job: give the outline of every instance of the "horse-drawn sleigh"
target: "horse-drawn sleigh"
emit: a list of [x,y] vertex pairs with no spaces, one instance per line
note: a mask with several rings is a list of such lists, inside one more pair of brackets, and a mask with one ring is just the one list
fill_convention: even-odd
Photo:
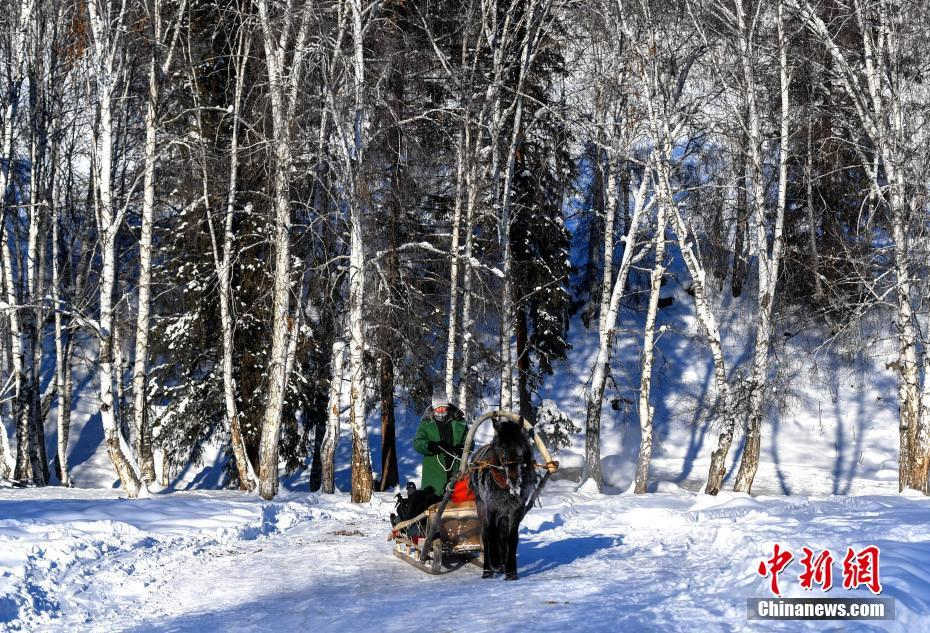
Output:
[[[441,500],[413,516],[394,522],[391,534],[395,556],[430,574],[438,574],[457,569],[467,563],[482,566],[486,578],[501,570],[508,579],[516,579],[516,554],[519,523],[534,504],[549,478],[558,468],[537,430],[519,415],[505,411],[492,411],[475,420],[468,429],[457,476],[451,477]],[[491,419],[495,429],[495,437],[491,443],[472,451],[475,435],[480,426]],[[543,459],[541,463],[536,462],[530,438]],[[544,471],[541,479],[537,474],[537,468]]]

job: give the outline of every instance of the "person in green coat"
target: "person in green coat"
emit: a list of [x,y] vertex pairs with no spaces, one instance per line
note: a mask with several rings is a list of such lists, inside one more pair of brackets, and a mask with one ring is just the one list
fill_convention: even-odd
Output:
[[424,456],[421,483],[421,490],[431,487],[436,495],[443,496],[448,480],[457,472],[464,447],[467,425],[463,412],[443,398],[434,398],[432,408],[421,420],[414,439],[414,449]]

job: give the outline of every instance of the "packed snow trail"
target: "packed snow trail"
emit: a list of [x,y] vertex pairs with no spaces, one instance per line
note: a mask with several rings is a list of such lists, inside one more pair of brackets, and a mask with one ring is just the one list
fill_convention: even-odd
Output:
[[[521,534],[518,582],[480,579],[480,570],[470,565],[438,577],[428,576],[392,556],[387,538],[392,499],[387,493],[362,506],[349,503],[346,495],[287,494],[270,504],[233,492],[175,493],[132,502],[115,499],[112,491],[50,489],[0,492],[0,630],[21,631],[414,631],[696,631],[930,631],[930,505],[926,498],[881,496],[811,498],[726,495],[714,498],[674,489],[642,496],[573,492],[567,482],[555,482],[540,507],[527,516]],[[873,543],[881,548],[882,595],[896,598],[897,618],[891,622],[751,622],[746,619],[746,597],[768,597],[768,580],[755,573],[759,561],[770,556],[774,541],[799,553],[803,545],[840,552]],[[781,575],[782,594],[800,597],[798,560]],[[830,597],[871,596],[847,591],[836,581]]]

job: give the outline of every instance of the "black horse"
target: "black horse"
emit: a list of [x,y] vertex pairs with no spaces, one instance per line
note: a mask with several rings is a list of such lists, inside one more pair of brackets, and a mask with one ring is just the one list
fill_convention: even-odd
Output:
[[533,452],[528,437],[519,423],[510,420],[494,418],[495,437],[492,442],[476,450],[471,463],[473,467],[470,477],[470,487],[475,492],[477,511],[482,527],[482,540],[484,552],[483,578],[490,578],[497,572],[503,571],[507,580],[518,579],[516,561],[519,525],[525,513],[525,506],[532,493],[537,482]]

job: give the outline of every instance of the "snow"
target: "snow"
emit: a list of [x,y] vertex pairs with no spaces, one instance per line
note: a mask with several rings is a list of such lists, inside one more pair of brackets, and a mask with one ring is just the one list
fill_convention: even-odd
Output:
[[[433,630],[486,631],[686,631],[755,631],[761,623],[746,621],[746,597],[768,597],[768,580],[756,574],[758,562],[770,556],[773,542],[799,553],[802,546],[839,552],[872,544],[880,546],[882,595],[896,599],[896,621],[842,624],[836,631],[921,631],[930,629],[930,538],[925,529],[930,517],[928,499],[894,495],[843,497],[752,497],[730,493],[708,498],[665,483],[662,491],[647,495],[602,495],[564,481],[555,481],[522,526],[519,561],[521,581],[481,580],[479,568],[468,566],[438,577],[428,576],[392,556],[387,536],[391,494],[378,494],[370,504],[350,504],[347,494],[321,495],[288,492],[272,503],[236,492],[178,492],[130,502],[102,490],[0,490],[0,631],[406,631]],[[823,631],[823,622],[765,622],[771,631]],[[780,578],[783,596],[801,596],[795,562]],[[834,588],[830,597],[871,596],[867,589],[855,592]]]
[[[204,465],[186,468],[167,491],[135,502],[120,499],[94,407],[94,379],[78,371],[70,460],[77,488],[0,489],[0,631],[410,631],[431,630],[469,631],[719,631],[817,631],[826,628],[818,622],[751,622],[746,619],[746,597],[768,597],[768,581],[755,571],[776,542],[800,556],[800,548],[830,549],[839,562],[847,547],[880,546],[882,595],[896,599],[896,621],[831,623],[843,631],[930,631],[930,499],[917,494],[897,495],[893,381],[869,358],[820,360],[819,372],[811,372],[803,335],[793,336],[779,354],[790,375],[778,385],[792,394],[786,414],[772,411],[753,497],[723,491],[717,498],[698,494],[715,432],[700,424],[707,411],[700,403],[710,371],[705,352],[688,336],[687,297],[678,290],[674,306],[659,313],[670,328],[659,344],[655,388],[657,448],[650,495],[628,494],[639,435],[633,412],[610,407],[610,399],[629,395],[639,351],[634,337],[621,336],[604,409],[603,455],[609,494],[600,494],[590,481],[579,489],[573,479],[581,464],[583,435],[556,456],[564,468],[523,523],[519,553],[520,581],[483,580],[472,565],[439,577],[428,576],[392,556],[387,536],[393,495],[377,494],[370,504],[350,504],[347,494],[308,495],[304,473],[284,479],[280,496],[272,503],[239,492],[192,489],[220,485],[223,463],[218,451],[208,451]],[[582,421],[580,398],[596,346],[596,330],[586,331],[576,319],[569,334],[574,349],[545,389],[548,407]],[[418,460],[410,447],[418,415],[401,405],[398,410],[398,454],[402,479],[417,479]],[[337,488],[348,490],[350,442],[343,436],[337,456]],[[784,596],[811,595],[797,587],[798,560],[780,577]],[[739,338],[725,324],[727,355],[740,355]],[[377,419],[370,419],[372,461],[379,464]],[[838,561],[831,598],[857,595],[842,588]],[[639,325],[627,310],[619,326],[635,332]],[[735,470],[737,441],[727,471]],[[741,306],[729,305],[735,323]]]
[[[480,579],[480,570],[470,567],[432,578],[391,556],[387,537],[392,494],[377,494],[370,504],[351,505],[347,494],[315,495],[306,493],[306,471],[283,478],[281,495],[271,503],[234,491],[203,490],[222,486],[224,459],[218,447],[207,447],[203,461],[178,472],[166,491],[138,501],[122,500],[102,439],[94,361],[76,366],[73,423],[68,456],[76,489],[0,489],[0,632],[11,631],[515,631],[814,631],[830,628],[815,622],[752,623],[746,619],[746,597],[768,597],[768,581],[755,572],[776,542],[799,555],[801,547],[829,548],[840,561],[847,547],[880,546],[883,595],[896,599],[897,618],[893,622],[833,623],[833,631],[930,631],[930,499],[914,493],[897,495],[897,437],[895,379],[884,365],[890,352],[881,341],[850,350],[820,348],[824,337],[784,318],[775,337],[779,371],[763,434],[762,458],[752,497],[726,492],[715,498],[699,495],[717,430],[710,425],[712,380],[710,358],[698,337],[681,265],[672,267],[662,294],[675,302],[661,312],[653,395],[656,441],[648,496],[629,495],[639,437],[635,403],[642,322],[631,297],[624,299],[602,420],[602,452],[607,494],[599,494],[591,481],[576,490],[583,452],[583,433],[557,455],[563,469],[522,525],[518,583]],[[567,335],[572,348],[567,359],[556,364],[540,395],[550,409],[584,424],[584,390],[597,349],[597,322],[588,329],[575,317]],[[716,298],[727,365],[733,368],[752,351],[744,324],[754,308],[749,288],[743,301]],[[402,481],[418,479],[419,458],[410,448],[419,415],[398,394],[398,458]],[[336,488],[347,491],[351,447],[345,423],[337,454]],[[783,594],[799,597],[797,560],[782,577]],[[377,410],[368,419],[373,464],[380,464]],[[737,437],[726,466],[728,475],[735,473],[741,447]],[[46,430],[49,448],[56,444],[52,422]],[[837,586],[830,597],[856,595]],[[633,269],[630,286],[644,284]],[[488,398],[479,407],[484,410],[497,404]]]
[[[823,333],[811,331],[784,315],[775,334],[773,356],[777,358],[772,395],[762,430],[762,454],[752,493],[774,495],[897,494],[898,444],[896,377],[885,365],[894,358],[893,341],[872,341],[891,321],[864,324],[863,343],[850,349],[822,347]],[[670,482],[693,491],[701,490],[708,472],[711,451],[716,444],[718,431],[713,424],[713,370],[709,351],[700,340],[691,297],[684,291],[688,277],[677,260],[670,268],[670,278],[661,295],[674,298],[672,305],[659,311],[658,321],[662,336],[658,339],[651,401],[655,408],[655,449],[651,470],[651,482]],[[605,477],[612,491],[623,491],[631,484],[640,438],[635,404],[638,395],[643,316],[629,296],[623,300],[611,371],[604,397],[601,452]],[[588,330],[577,316],[571,322],[567,338],[571,346],[567,359],[553,363],[554,375],[543,386],[539,398],[551,400],[580,427],[585,422],[584,394],[597,353],[597,321],[592,319]],[[713,309],[719,320],[724,354],[731,373],[752,357],[752,336],[747,325],[755,308],[753,289],[745,289],[743,300],[715,296]],[[580,468],[584,452],[584,435],[580,432],[558,458],[569,468]],[[727,461],[725,487],[731,488],[742,452],[739,428]],[[631,272],[631,284],[645,286],[645,278],[638,283],[635,270]]]

